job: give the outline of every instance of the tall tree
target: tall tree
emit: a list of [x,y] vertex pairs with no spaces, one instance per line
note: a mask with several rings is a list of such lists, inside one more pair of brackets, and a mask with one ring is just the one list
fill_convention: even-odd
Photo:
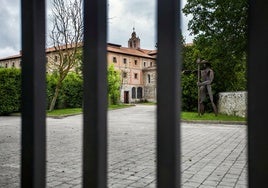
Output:
[[54,72],[58,75],[57,82],[55,90],[54,95],[50,104],[49,110],[54,110],[55,106],[61,87],[63,81],[67,75],[70,71],[75,69],[75,66],[77,66],[80,59],[82,59],[78,57],[81,56],[81,49],[78,49],[82,46],[83,32],[82,9],[82,0],[52,0],[51,16],[51,20],[52,28],[49,37],[52,44],[57,55],[55,59],[52,60],[50,64],[48,64],[50,70]]
[[247,36],[247,18],[248,4],[247,0],[209,0],[188,0],[183,10],[184,15],[192,15],[192,19],[189,21],[188,28],[195,37],[194,41],[196,50],[199,52],[199,56],[209,60],[214,68],[215,74],[215,81],[219,91],[231,91],[245,89],[246,54]]
[[113,104],[118,104],[120,95],[120,85],[121,83],[120,72],[114,68],[113,64],[112,64],[108,66],[107,74],[108,88],[108,95],[110,104],[115,105]]
[[183,9],[183,14],[187,15],[191,14],[193,16],[188,25],[189,28],[194,35],[198,35],[208,40],[212,40],[211,39],[219,45],[228,49],[233,49],[232,51],[227,50],[235,54],[244,53],[246,44],[247,18],[248,3],[247,0],[216,0],[212,1],[204,0],[188,0],[187,3]]

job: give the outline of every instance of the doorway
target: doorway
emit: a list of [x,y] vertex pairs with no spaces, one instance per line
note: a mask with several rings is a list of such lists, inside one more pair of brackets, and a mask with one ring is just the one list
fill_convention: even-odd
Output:
[[129,91],[124,91],[124,103],[129,103]]

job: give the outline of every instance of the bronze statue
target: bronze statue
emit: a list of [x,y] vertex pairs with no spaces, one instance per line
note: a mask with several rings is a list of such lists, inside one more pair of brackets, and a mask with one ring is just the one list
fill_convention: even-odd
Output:
[[[197,84],[198,88],[198,113],[202,115],[203,115],[205,111],[205,107],[204,102],[206,98],[207,93],[208,94],[215,114],[217,117],[217,108],[215,104],[214,104],[212,91],[211,84],[214,78],[214,74],[213,70],[212,70],[209,62],[205,60],[200,61],[199,59],[197,60],[198,66],[198,80]],[[200,65],[202,65],[201,75],[200,73]],[[201,82],[200,79],[200,75],[201,77]]]

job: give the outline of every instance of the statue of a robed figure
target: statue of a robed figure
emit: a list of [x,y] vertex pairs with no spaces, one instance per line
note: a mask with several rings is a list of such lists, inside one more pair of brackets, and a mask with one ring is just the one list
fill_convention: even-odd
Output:
[[[205,111],[205,105],[204,103],[207,95],[208,93],[209,98],[213,108],[213,110],[216,116],[217,116],[217,108],[215,104],[214,105],[212,89],[211,85],[214,78],[214,72],[211,68],[211,64],[207,61],[198,59],[197,61],[198,67],[198,80],[197,84],[198,88],[198,114],[201,115],[199,114],[203,115]],[[200,68],[201,66],[201,70]]]

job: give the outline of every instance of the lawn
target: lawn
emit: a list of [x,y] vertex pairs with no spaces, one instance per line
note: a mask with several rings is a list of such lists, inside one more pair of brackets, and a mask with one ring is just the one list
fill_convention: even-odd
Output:
[[80,114],[82,113],[82,109],[80,108],[69,108],[67,109],[56,109],[51,111],[47,111],[47,116],[53,117],[54,116],[64,116],[75,115]]
[[219,113],[217,117],[214,113],[205,113],[204,115],[200,115],[200,117],[197,112],[182,112],[181,117],[182,120],[194,121],[194,120],[217,121],[232,121],[245,122],[246,120],[246,118],[236,116],[232,116],[220,114]]
[[[47,116],[54,117],[62,117],[67,116],[80,114],[82,113],[82,109],[80,108],[70,108],[68,109],[56,109],[52,111],[48,111],[47,114]],[[110,110],[118,109],[123,108],[125,108],[133,106],[134,105],[130,105],[121,104],[117,105],[111,105],[107,108]]]
[[[204,115],[200,116],[199,117],[197,112],[182,112],[181,115],[181,119],[185,121],[223,121],[228,122],[226,121],[239,122],[246,122],[246,118],[234,116],[231,116],[220,114],[217,116],[216,116],[212,113],[205,113]],[[47,112],[47,115],[51,117],[62,117],[67,116],[80,114],[82,113],[82,109],[80,108],[73,108],[69,109],[57,109],[50,112]],[[109,110],[112,110],[117,109],[130,107],[135,105],[130,105],[120,104],[118,105],[111,105],[109,106]]]

